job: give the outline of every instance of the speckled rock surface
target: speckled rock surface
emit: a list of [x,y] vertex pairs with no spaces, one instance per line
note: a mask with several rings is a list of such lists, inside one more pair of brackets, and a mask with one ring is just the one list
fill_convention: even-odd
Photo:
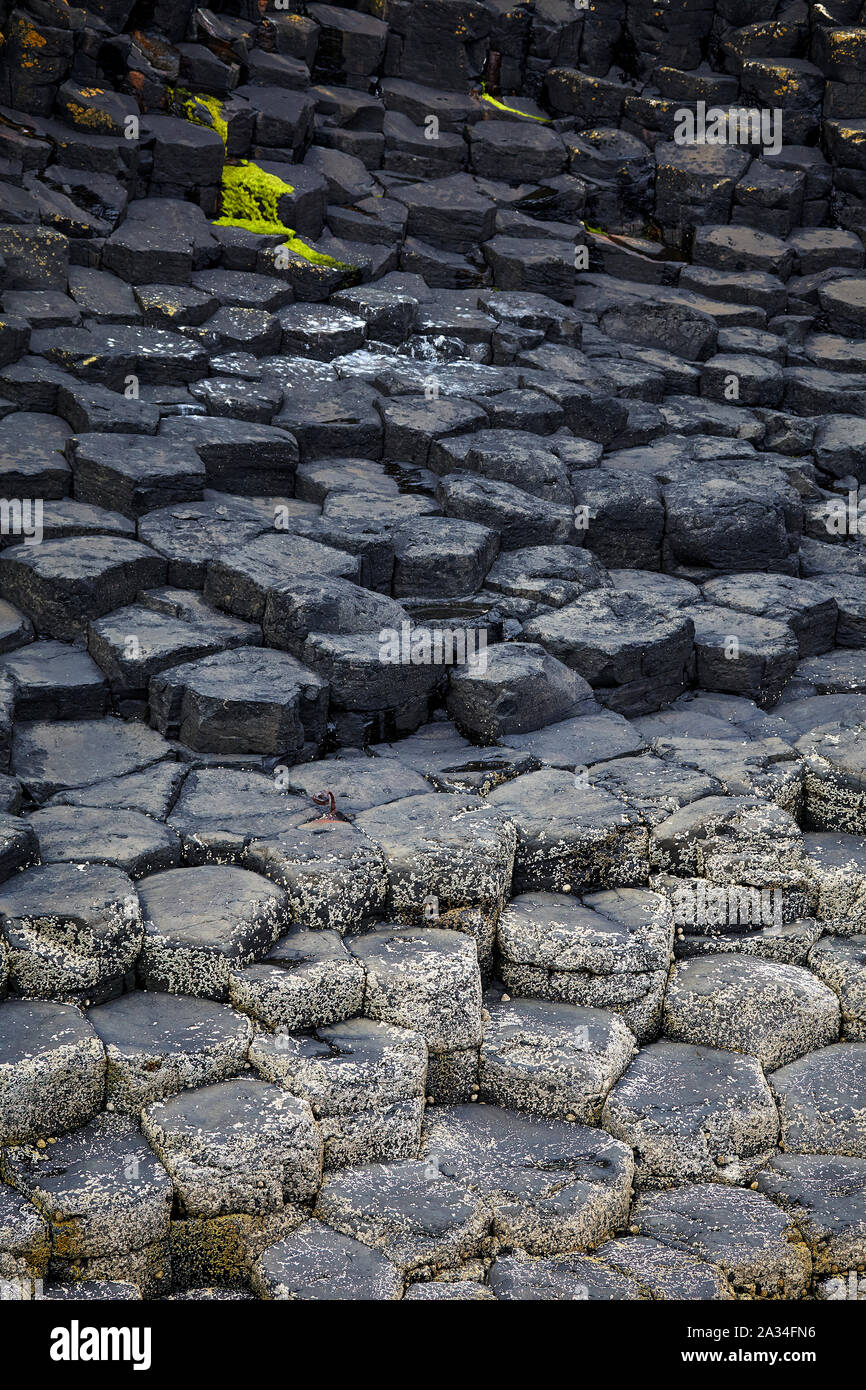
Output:
[[855,3],[419,0],[217,6],[0,0],[0,1278],[86,1301],[823,1301],[866,1296],[866,166],[866,13]]

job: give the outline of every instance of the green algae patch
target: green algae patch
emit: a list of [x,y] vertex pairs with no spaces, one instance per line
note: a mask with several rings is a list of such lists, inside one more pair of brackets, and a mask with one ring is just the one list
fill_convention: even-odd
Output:
[[[356,267],[315,250],[296,235],[295,230],[287,226],[279,216],[280,198],[294,190],[292,185],[250,161],[241,160],[223,166],[221,189],[221,217],[215,220],[214,225],[240,228],[257,235],[280,235],[288,251],[312,264],[348,272],[357,271]],[[222,114],[222,103],[218,97],[175,88],[169,91],[170,101],[189,121],[215,130],[226,146],[229,126]]]
[[542,116],[537,116],[509,106],[491,95],[482,87],[480,95],[480,99],[499,110],[503,111],[523,119],[533,120],[548,125],[552,123],[550,119]]
[[293,186],[249,161],[224,166],[222,180],[222,215],[217,224],[240,226],[255,232],[294,236],[294,230],[286,226],[279,217],[279,201],[285,194],[293,192]]
[[228,136],[228,125],[222,114],[222,103],[218,97],[206,94],[192,93],[185,89],[175,88],[168,91],[169,100],[182,112],[184,118],[192,123],[211,128],[217,132],[226,146]]
[[222,180],[222,216],[215,221],[215,225],[237,227],[258,235],[281,235],[288,251],[314,264],[346,271],[354,271],[356,267],[315,250],[298,237],[294,230],[281,221],[279,214],[279,201],[284,194],[293,192],[293,186],[249,161],[241,161],[236,164],[224,165]]
[[311,263],[341,270],[347,272],[355,272],[357,268],[349,263],[341,261],[324,253],[316,251],[294,235],[284,243],[292,253],[299,255]]

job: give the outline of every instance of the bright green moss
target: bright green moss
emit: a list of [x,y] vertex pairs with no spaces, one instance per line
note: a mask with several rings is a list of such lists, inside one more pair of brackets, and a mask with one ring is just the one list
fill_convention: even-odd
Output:
[[289,250],[314,264],[326,266],[346,271],[354,271],[356,267],[317,251],[302,241],[293,234],[285,243]]
[[284,193],[293,191],[292,185],[250,162],[244,161],[224,166],[222,181],[222,216],[216,221],[216,225],[238,227],[259,235],[281,235],[289,251],[314,264],[352,271],[352,266],[311,248],[296,235],[295,231],[281,221],[279,215],[279,202]]
[[[293,186],[249,161],[241,161],[223,166],[221,189],[222,215],[214,225],[239,227],[257,235],[280,235],[289,251],[313,264],[350,271],[356,268],[315,250],[300,239],[279,217],[279,202],[284,194],[293,192]],[[180,87],[169,91],[170,99],[188,121],[215,129],[226,146],[229,127],[222,114],[222,103],[217,96],[191,93]]]
[[169,89],[169,99],[182,110],[184,118],[193,123],[209,127],[218,133],[225,147],[227,142],[228,128],[227,123],[222,114],[222,103],[218,97],[202,93],[195,94],[181,88]]
[[482,85],[481,94],[481,99],[497,109],[524,119],[531,119],[546,124],[551,124],[551,121],[547,118],[530,114],[511,107],[487,93]]
[[255,231],[294,235],[294,231],[281,221],[279,215],[279,202],[282,196],[293,191],[293,186],[246,160],[239,163],[224,166],[222,180],[222,225],[242,225]]

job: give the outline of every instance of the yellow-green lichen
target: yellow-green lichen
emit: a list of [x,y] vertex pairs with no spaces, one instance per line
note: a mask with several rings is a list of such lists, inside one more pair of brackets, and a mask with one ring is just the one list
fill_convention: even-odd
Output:
[[351,264],[317,251],[308,245],[296,236],[294,234],[284,242],[288,250],[292,253],[300,256],[313,264],[334,268],[348,272],[357,269]]
[[[242,160],[223,166],[221,185],[221,217],[215,220],[215,225],[240,228],[258,235],[278,235],[283,237],[287,251],[313,264],[352,272],[355,267],[315,250],[298,237],[293,229],[287,226],[279,216],[280,198],[294,190],[292,185],[249,161]],[[169,101],[189,122],[215,129],[226,146],[229,131],[220,99],[213,95],[190,92],[182,88],[169,89]]]
[[489,94],[482,85],[480,96],[481,100],[486,102],[497,109],[524,119],[530,119],[545,124],[551,124],[550,119],[542,116],[537,116],[509,106]]
[[169,89],[169,100],[182,111],[184,118],[193,123],[209,127],[218,133],[224,145],[227,143],[228,125],[222,113],[222,103],[218,97],[209,94],[193,93],[181,88]]
[[222,180],[222,215],[220,225],[242,225],[253,231],[294,235],[294,231],[282,222],[279,215],[279,202],[282,197],[293,192],[293,186],[277,176],[267,172],[251,162],[243,161],[224,166]]
[[345,270],[353,270],[352,266],[315,250],[299,238],[293,229],[281,221],[279,214],[279,202],[283,195],[293,191],[293,187],[280,178],[247,161],[224,166],[222,181],[222,215],[214,225],[237,227],[261,235],[281,235],[288,251],[314,264]]

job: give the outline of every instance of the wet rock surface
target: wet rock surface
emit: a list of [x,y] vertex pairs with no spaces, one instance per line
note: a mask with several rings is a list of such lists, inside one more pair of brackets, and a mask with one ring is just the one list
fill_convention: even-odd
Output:
[[866,428],[865,17],[856,4],[660,7],[409,0],[401,5],[170,6],[0,1],[0,847],[0,1281],[41,1279],[48,1300],[714,1301],[846,1298],[866,1266]]

